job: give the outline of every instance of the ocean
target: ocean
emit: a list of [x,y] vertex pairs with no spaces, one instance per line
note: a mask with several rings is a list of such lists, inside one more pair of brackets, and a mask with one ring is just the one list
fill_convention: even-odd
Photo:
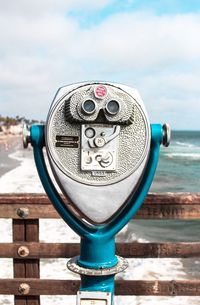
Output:
[[[168,148],[162,147],[158,166],[155,178],[150,191],[153,192],[200,192],[200,132],[194,131],[173,131],[171,143]],[[21,141],[18,139],[7,142],[0,142],[0,193],[23,192],[40,193],[44,191],[38,176],[33,159],[32,148],[23,151]],[[147,221],[139,220],[132,220],[117,236],[116,240],[126,242],[135,241],[142,242],[199,241],[200,237],[200,221],[181,221],[171,220],[167,221],[151,220]],[[167,259],[130,259],[128,269],[122,273],[117,275],[116,278],[154,280],[191,279],[200,278],[200,258],[182,259]],[[40,220],[40,241],[45,242],[79,242],[79,237],[61,220]],[[183,304],[200,305],[200,301],[198,297],[153,297],[149,296],[145,297],[119,297],[115,297],[115,305],[159,305],[162,301],[162,305]],[[55,259],[47,260],[43,259],[41,262],[41,278],[64,279],[77,279],[78,276],[68,271],[66,267],[67,259]],[[41,296],[41,305],[76,305],[74,296]],[[2,219],[0,222],[1,231],[0,238],[0,242],[12,242],[11,221]],[[5,267],[0,268],[0,278],[13,278],[12,259],[0,259],[0,264]],[[12,296],[0,296],[0,305],[10,304],[14,304]]]

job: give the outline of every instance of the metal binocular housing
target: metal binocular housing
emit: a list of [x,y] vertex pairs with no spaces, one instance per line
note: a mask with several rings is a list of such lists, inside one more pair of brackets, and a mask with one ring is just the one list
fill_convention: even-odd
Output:
[[75,211],[81,215],[81,219],[89,224],[100,224],[107,223],[120,212],[130,195],[136,191],[140,179],[144,174],[149,155],[151,138],[151,133],[148,118],[141,99],[135,90],[124,86],[109,84],[83,83],[62,88],[57,94],[50,108],[45,129],[45,136],[47,153],[50,164],[55,177],[62,191],[70,200],[73,204]]
[[[127,223],[134,215],[140,207],[148,191],[154,176],[159,156],[160,144],[169,145],[170,139],[170,130],[168,125],[150,124],[143,102],[137,90],[127,86],[115,83],[94,81],[74,84],[63,87],[58,90],[50,107],[45,126],[39,125],[33,125],[30,130],[24,129],[24,147],[30,142],[34,149],[35,162],[42,182],[47,194],[57,210],[65,221],[71,226],[73,230],[81,236],[81,255],[68,263],[69,269],[80,274],[82,278],[81,291],[92,291],[109,292],[112,300],[114,286],[113,275],[127,267],[126,261],[115,255],[115,248],[114,237]],[[63,194],[71,203],[70,205],[64,201],[51,178],[44,159],[43,150],[45,145],[48,160],[55,180]],[[112,304],[109,300],[107,304]]]

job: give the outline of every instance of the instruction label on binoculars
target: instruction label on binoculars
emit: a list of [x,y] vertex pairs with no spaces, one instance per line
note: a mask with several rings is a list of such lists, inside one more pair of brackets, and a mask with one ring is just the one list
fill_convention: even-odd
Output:
[[56,135],[56,144],[55,142],[56,147],[60,147],[73,148],[78,148],[79,144],[79,137],[77,136],[68,136],[60,135]]

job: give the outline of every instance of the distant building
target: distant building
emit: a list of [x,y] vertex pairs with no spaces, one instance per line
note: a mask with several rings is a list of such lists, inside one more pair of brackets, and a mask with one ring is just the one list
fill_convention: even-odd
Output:
[[23,128],[22,124],[14,125],[6,126],[0,122],[0,135],[6,135],[10,134],[13,135],[18,135],[22,134],[22,126]]
[[9,133],[14,135],[18,135],[22,134],[22,125],[20,124],[18,125],[11,125],[9,128]]

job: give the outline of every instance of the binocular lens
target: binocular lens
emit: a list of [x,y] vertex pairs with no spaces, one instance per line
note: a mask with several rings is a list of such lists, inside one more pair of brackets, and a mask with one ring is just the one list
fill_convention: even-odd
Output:
[[114,115],[118,113],[120,108],[120,107],[119,103],[115,100],[112,100],[108,102],[106,106],[106,109],[109,114]]
[[87,100],[83,102],[82,105],[82,110],[83,110],[85,114],[90,114],[94,113],[95,109],[96,109],[96,105],[94,101],[92,100]]

